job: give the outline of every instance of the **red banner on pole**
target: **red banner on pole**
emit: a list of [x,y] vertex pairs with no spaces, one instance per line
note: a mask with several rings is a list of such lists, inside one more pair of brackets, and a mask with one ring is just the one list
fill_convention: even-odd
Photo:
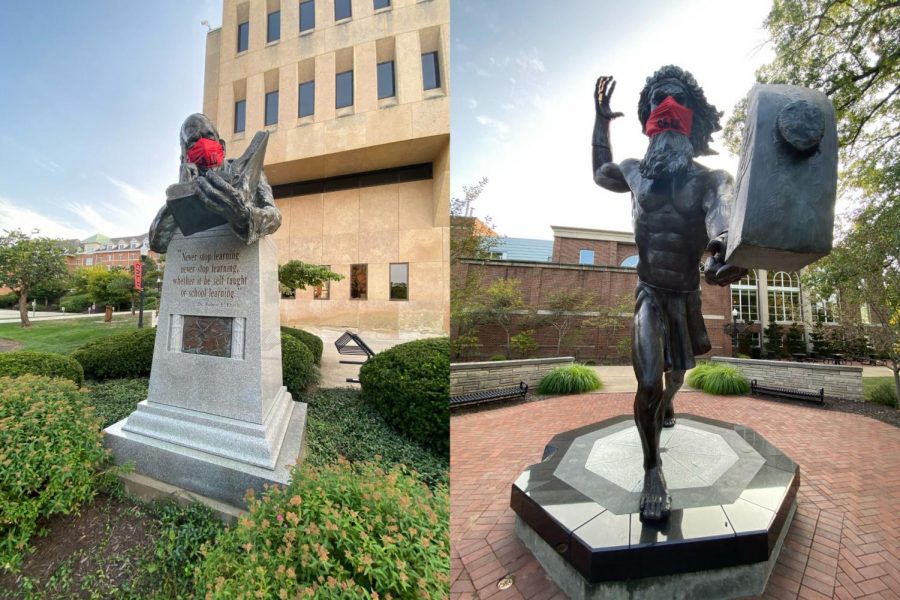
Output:
[[133,267],[134,277],[134,286],[136,290],[142,290],[142,262],[135,262]]

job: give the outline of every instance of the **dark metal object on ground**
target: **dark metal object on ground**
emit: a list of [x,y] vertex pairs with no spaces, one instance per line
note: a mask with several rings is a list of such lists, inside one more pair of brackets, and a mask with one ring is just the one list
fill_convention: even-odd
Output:
[[805,401],[814,402],[820,405],[824,405],[824,388],[820,388],[819,392],[813,392],[774,386],[765,386],[759,385],[755,379],[751,381],[751,395],[761,395],[772,396]]
[[504,387],[491,390],[472,392],[465,394],[450,397],[450,406],[453,407],[478,404],[486,402],[524,398],[527,394],[529,388],[525,382],[520,382],[519,386]]
[[346,355],[364,356],[367,358],[362,361],[356,361],[340,360],[339,362],[343,364],[363,364],[376,354],[358,335],[349,331],[347,331],[335,341],[335,346],[339,354]]

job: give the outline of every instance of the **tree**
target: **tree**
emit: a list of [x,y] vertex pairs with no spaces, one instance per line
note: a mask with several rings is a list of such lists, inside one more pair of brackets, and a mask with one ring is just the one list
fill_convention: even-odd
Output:
[[598,315],[585,321],[584,325],[596,327],[600,330],[600,340],[601,346],[605,341],[604,355],[608,354],[609,340],[619,337],[616,347],[617,359],[631,359],[632,339],[630,335],[622,335],[623,331],[629,328],[632,324],[631,317],[634,311],[634,303],[633,296],[629,293],[625,293],[609,306],[598,306]]
[[521,290],[521,283],[518,279],[503,278],[495,281],[485,289],[484,294],[485,298],[481,310],[485,320],[495,323],[503,330],[505,335],[506,357],[510,358],[510,341],[513,322],[517,315],[524,315],[526,320],[530,313],[529,309],[523,298]]
[[786,346],[791,353],[806,353],[806,344],[803,332],[798,323],[794,322],[788,329],[785,336]]
[[541,324],[545,324],[553,328],[556,333],[556,356],[560,356],[562,345],[571,337],[580,331],[579,329],[573,330],[573,326],[582,315],[580,314],[594,309],[597,303],[594,295],[581,289],[573,288],[559,290],[550,294],[545,301],[542,312]]
[[99,265],[88,269],[84,269],[82,275],[85,279],[86,291],[90,301],[105,306],[105,321],[111,321],[113,308],[129,302],[134,291],[134,285],[133,276],[128,270],[118,267],[111,269]]
[[538,350],[539,346],[535,338],[535,331],[531,328],[520,332],[510,338],[510,347],[522,358],[529,358],[534,352]]
[[488,182],[487,178],[483,178],[474,186],[463,186],[464,199],[455,198],[451,199],[451,229],[450,252],[451,263],[463,258],[485,259],[490,258],[492,250],[496,245],[499,238],[493,230],[490,217],[485,217],[482,221],[469,214],[470,205],[480,196]]
[[782,356],[784,351],[784,342],[783,344],[784,333],[782,329],[776,322],[774,314],[770,314],[770,318],[769,323],[764,330],[765,341],[764,345],[767,357],[772,358],[778,358]]
[[310,264],[296,260],[292,260],[278,268],[279,282],[282,293],[288,293],[292,290],[299,289],[304,289],[308,286],[318,287],[324,285],[328,281],[340,281],[345,277],[323,266]]
[[0,287],[7,286],[19,295],[18,301],[21,327],[30,327],[31,323],[28,317],[28,302],[29,296],[35,288],[65,277],[67,273],[64,255],[65,251],[63,241],[39,236],[36,229],[30,237],[19,230],[5,231],[5,236],[0,239]]

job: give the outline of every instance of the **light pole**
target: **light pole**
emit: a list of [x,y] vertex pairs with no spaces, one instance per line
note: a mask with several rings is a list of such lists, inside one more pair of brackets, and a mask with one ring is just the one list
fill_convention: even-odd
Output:
[[733,342],[732,347],[732,357],[736,359],[738,352],[738,333],[737,318],[739,314],[738,309],[733,309],[732,312],[733,321],[732,324],[732,338]]
[[143,328],[143,320],[144,302],[145,294],[143,282],[143,269],[149,252],[149,248],[146,242],[140,247],[141,259],[140,266],[141,270],[140,287],[139,313],[138,328]]

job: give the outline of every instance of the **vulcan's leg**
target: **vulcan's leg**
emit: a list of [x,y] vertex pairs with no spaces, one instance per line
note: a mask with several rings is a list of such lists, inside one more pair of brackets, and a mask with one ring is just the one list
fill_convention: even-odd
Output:
[[663,394],[664,345],[663,336],[664,329],[659,314],[649,302],[644,302],[635,314],[633,336],[633,366],[638,384],[634,407],[635,420],[643,447],[645,476],[640,502],[640,519],[646,521],[659,521],[667,518],[671,510],[671,501],[662,471],[662,462],[660,456],[660,440],[665,404]]
[[664,392],[665,406],[665,411],[663,423],[663,427],[669,428],[675,426],[674,396],[681,387],[683,383],[685,371],[670,371],[665,374],[665,388]]

